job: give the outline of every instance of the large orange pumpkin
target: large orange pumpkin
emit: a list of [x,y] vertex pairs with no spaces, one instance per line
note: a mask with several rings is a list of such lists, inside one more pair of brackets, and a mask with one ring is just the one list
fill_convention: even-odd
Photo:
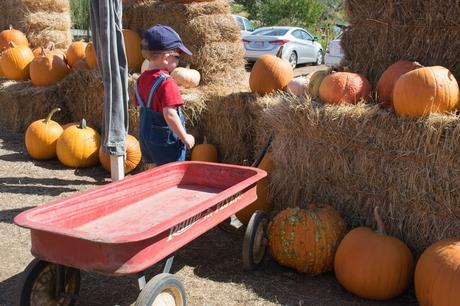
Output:
[[122,29],[124,40],[128,65],[129,70],[139,72],[144,59],[142,55],[140,44],[141,46],[141,38],[137,32],[127,29]]
[[393,94],[393,101],[395,112],[400,115],[411,116],[422,116],[431,113],[441,113],[454,111],[459,105],[459,87],[456,79],[452,73],[446,68],[441,66],[434,66],[430,67],[425,67],[410,71],[401,76],[396,83]]
[[403,242],[396,238],[384,234],[383,223],[375,208],[375,216],[378,226],[376,232],[369,228],[365,227],[359,227],[352,230],[344,237],[337,250],[334,265],[335,275],[340,284],[349,291],[361,297],[376,300],[385,300],[393,298],[404,292],[408,287],[412,279],[414,266],[413,257],[408,247]]
[[345,223],[339,214],[330,206],[320,207],[313,205],[306,210],[297,208],[288,208],[278,213],[270,223],[268,231],[269,247],[273,257],[276,261],[282,265],[296,269],[298,272],[315,275],[332,270],[335,251],[346,230]]
[[54,158],[56,155],[56,146],[58,138],[62,135],[63,129],[59,124],[51,119],[51,118],[55,112],[60,111],[60,108],[54,108],[45,119],[42,119],[35,121],[29,125],[26,131],[25,136],[25,144],[27,151],[32,158],[39,160],[44,160]]
[[258,168],[266,171],[268,175],[257,183],[257,200],[250,204],[250,205],[239,211],[235,215],[243,224],[247,225],[254,212],[257,210],[261,210],[268,213],[273,209],[273,203],[269,199],[269,186],[270,182],[271,174],[273,170],[273,162],[268,153],[267,153],[262,160]]
[[319,97],[324,103],[333,104],[339,104],[344,103],[355,104],[361,100],[366,100],[370,97],[371,91],[371,86],[369,81],[363,76],[359,74],[350,72],[332,72],[323,79],[319,88]]
[[218,162],[218,159],[217,148],[212,144],[207,143],[206,137],[204,137],[203,143],[194,146],[191,155],[191,160],[194,161]]
[[68,48],[66,52],[67,63],[72,67],[73,67],[75,63],[79,60],[85,60],[85,51],[87,44],[87,43],[82,40],[78,41],[76,41],[71,43]]
[[85,52],[86,61],[90,69],[96,69],[97,67],[97,56],[95,48],[93,43],[91,42],[89,42],[86,47]]
[[0,64],[5,77],[11,80],[24,80],[29,78],[29,70],[30,64],[34,58],[34,56],[30,48],[26,46],[17,46],[11,41],[8,48],[4,51],[2,55]]
[[63,59],[63,58],[51,52],[46,53],[42,47],[42,52],[40,56],[34,58],[30,65],[30,76],[32,84],[36,86],[45,86],[54,85],[66,76],[70,71],[70,70],[67,64]]
[[393,106],[393,94],[394,86],[399,77],[404,74],[408,72],[422,67],[418,62],[414,62],[402,60],[395,62],[387,68],[383,73],[378,81],[376,90],[377,92],[377,97],[382,106],[385,107]]
[[73,168],[91,167],[97,164],[99,159],[98,156],[98,152],[100,145],[100,136],[98,132],[86,125],[86,120],[82,119],[79,126],[73,125],[67,127],[57,141],[56,150],[57,156],[60,162],[66,166]]
[[460,302],[460,238],[454,239],[447,239],[436,242],[424,251],[417,263],[415,271],[415,289],[418,302],[422,306],[457,306]]
[[[125,174],[129,173],[137,167],[141,160],[142,156],[140,148],[140,145],[138,141],[135,137],[131,135],[127,135],[126,140],[126,154],[124,160],[124,170]],[[103,168],[109,172],[111,171],[110,155],[104,152],[101,145],[99,152],[99,160]]]
[[284,89],[293,78],[293,69],[288,61],[269,54],[261,55],[254,65],[250,73],[249,82],[251,91],[261,94],[265,94]]
[[24,46],[28,47],[29,43],[27,38],[24,33],[20,31],[15,29],[10,24],[9,28],[0,32],[0,51],[4,50],[4,49],[8,48],[8,46],[9,42],[13,42],[15,45],[20,46]]

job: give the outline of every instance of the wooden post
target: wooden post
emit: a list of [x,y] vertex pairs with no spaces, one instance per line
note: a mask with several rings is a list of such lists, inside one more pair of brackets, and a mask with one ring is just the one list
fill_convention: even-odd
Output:
[[115,155],[110,155],[111,169],[111,177],[112,181],[115,181],[124,179],[124,157],[122,154],[121,156]]

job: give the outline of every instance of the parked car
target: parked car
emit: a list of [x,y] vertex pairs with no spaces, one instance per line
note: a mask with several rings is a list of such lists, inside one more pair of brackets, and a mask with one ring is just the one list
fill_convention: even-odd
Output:
[[336,67],[340,65],[343,58],[344,58],[344,54],[340,43],[342,34],[339,34],[335,39],[330,41],[327,47],[325,57],[325,64],[331,67]]
[[248,63],[253,63],[263,54],[269,54],[276,55],[282,46],[282,51],[281,58],[288,60],[294,69],[298,64],[305,63],[312,63],[319,66],[323,61],[323,49],[321,45],[314,36],[304,29],[298,27],[276,26],[271,27],[265,27],[259,28],[249,35],[243,36],[243,41],[245,49],[245,58]]
[[254,27],[252,23],[245,17],[237,15],[232,15],[238,24],[240,28],[241,34],[241,36],[244,36],[250,34],[254,31]]

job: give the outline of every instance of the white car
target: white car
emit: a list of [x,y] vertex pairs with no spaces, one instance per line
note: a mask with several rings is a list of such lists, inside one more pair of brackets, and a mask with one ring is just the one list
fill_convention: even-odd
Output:
[[250,33],[254,31],[254,27],[252,23],[246,18],[242,16],[236,15],[232,15],[235,20],[240,28],[241,36],[249,35]]
[[339,67],[344,57],[344,54],[340,43],[342,34],[338,35],[335,39],[330,41],[326,50],[325,59],[325,63],[327,66],[334,67]]

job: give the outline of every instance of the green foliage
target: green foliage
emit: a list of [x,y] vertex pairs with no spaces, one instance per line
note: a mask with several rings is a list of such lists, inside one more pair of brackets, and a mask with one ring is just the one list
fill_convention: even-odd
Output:
[[71,18],[73,26],[72,27],[76,29],[89,29],[90,27],[89,6],[89,0],[70,0],[71,14]]

